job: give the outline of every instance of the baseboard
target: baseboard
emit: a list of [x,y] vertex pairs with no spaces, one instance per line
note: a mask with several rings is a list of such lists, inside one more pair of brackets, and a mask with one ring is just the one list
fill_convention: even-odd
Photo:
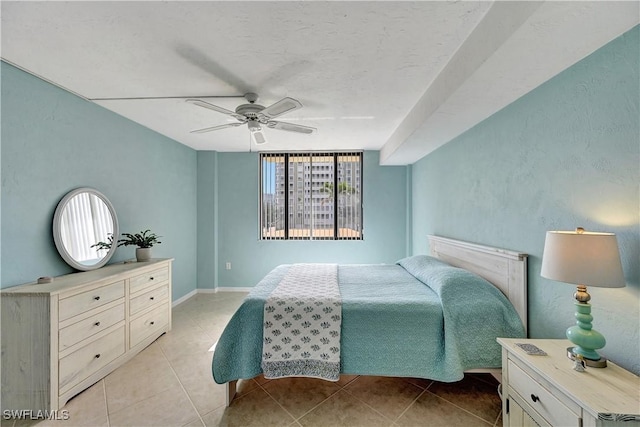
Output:
[[215,288],[200,288],[196,289],[197,293],[217,293],[217,289]]
[[197,293],[209,293],[230,292],[249,292],[254,288],[250,287],[217,287],[215,288],[200,288],[196,289]]
[[199,290],[195,289],[194,290],[185,295],[178,299],[172,302],[172,308],[186,301],[197,294]]
[[254,289],[252,288],[254,287],[218,287],[214,290],[217,292],[249,292]]

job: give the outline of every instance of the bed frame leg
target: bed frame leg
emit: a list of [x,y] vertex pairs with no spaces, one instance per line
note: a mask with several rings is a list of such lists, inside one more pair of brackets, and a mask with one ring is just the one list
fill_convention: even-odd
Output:
[[500,383],[502,383],[502,370],[500,369],[491,369],[489,373]]
[[225,403],[226,407],[229,407],[234,398],[236,394],[236,390],[237,380],[236,380],[226,383],[226,399]]

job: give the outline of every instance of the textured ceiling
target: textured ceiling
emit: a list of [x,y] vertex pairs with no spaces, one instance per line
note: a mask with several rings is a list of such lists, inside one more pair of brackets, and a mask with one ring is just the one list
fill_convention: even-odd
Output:
[[428,2],[278,2],[15,2],[1,1],[2,59],[136,122],[198,150],[239,151],[255,150],[245,126],[192,135],[191,130],[230,122],[230,117],[183,102],[194,96],[231,110],[245,102],[241,95],[250,91],[260,94],[258,103],[267,106],[286,96],[300,100],[305,107],[282,116],[278,120],[315,127],[319,132],[310,136],[266,128],[268,143],[259,150],[306,150],[381,149],[381,164],[411,164],[629,29],[638,24],[638,2]]

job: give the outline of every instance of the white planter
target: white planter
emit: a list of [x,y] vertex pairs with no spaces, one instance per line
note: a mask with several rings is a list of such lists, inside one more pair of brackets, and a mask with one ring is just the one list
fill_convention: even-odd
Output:
[[150,261],[151,257],[151,248],[136,248],[136,258],[138,262]]

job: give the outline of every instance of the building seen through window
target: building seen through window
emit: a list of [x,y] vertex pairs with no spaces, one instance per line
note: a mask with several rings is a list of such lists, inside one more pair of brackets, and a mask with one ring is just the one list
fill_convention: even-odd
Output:
[[362,240],[362,152],[336,153],[299,153],[261,153],[260,158],[261,177],[260,224],[260,239],[343,239]]

